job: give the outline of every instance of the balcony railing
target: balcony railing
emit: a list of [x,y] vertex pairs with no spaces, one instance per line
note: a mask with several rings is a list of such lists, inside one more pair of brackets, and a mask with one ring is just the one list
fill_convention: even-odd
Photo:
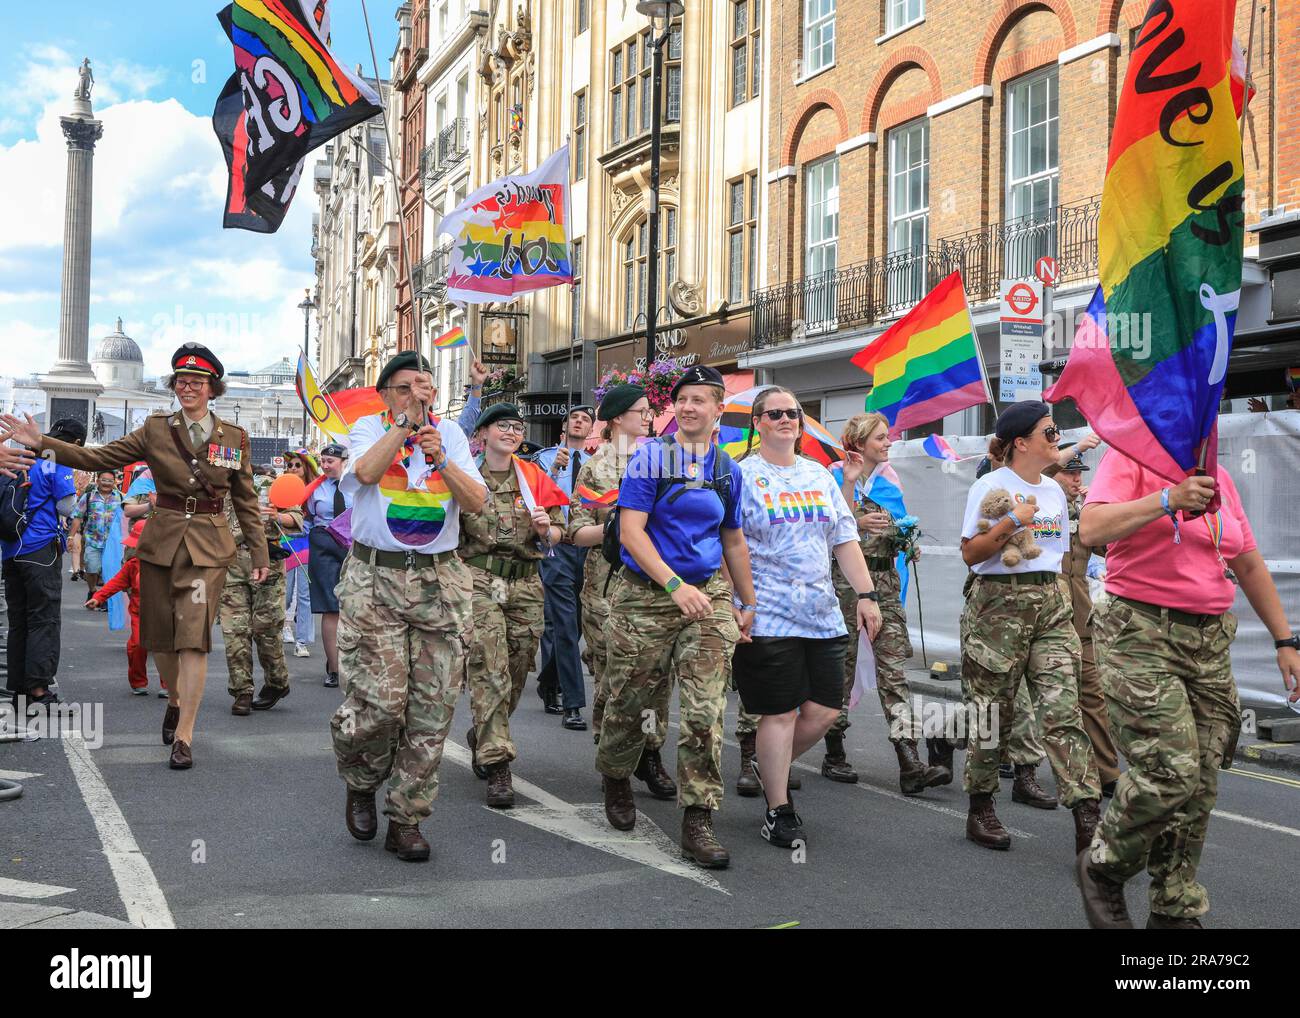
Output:
[[448,173],[468,156],[469,144],[468,118],[456,118],[440,131],[437,137],[421,154],[421,172],[426,187],[431,186]]
[[956,269],[961,271],[967,295],[973,304],[999,299],[1001,279],[1032,276],[1036,259],[1046,254],[1058,259],[1057,287],[1096,278],[1098,262],[1097,235],[1101,199],[1093,198],[1085,202],[1053,208],[1047,215],[994,223],[984,229],[942,239],[933,244],[759,290],[753,297],[752,329],[755,350],[826,333],[848,326],[870,325],[897,317],[909,310],[933,285]]
[[440,298],[446,293],[448,272],[450,263],[451,243],[434,250],[431,254],[415,265],[412,279],[415,289],[416,296],[423,299]]

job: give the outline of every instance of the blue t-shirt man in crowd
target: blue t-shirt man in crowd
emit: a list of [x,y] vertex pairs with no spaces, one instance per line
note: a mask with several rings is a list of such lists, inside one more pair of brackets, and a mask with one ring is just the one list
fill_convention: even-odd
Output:
[[[747,640],[755,616],[755,596],[746,541],[740,529],[740,469],[710,440],[725,401],[722,376],[711,367],[688,368],[671,391],[678,429],[672,439],[651,442],[632,455],[618,493],[622,567],[610,590],[609,632],[605,676],[609,691],[598,750],[597,767],[604,777],[605,815],[616,829],[631,830],[636,818],[629,776],[643,777],[659,760],[645,743],[662,686],[676,676],[680,691],[678,762],[678,802],[685,808],[681,844],[684,853],[704,867],[727,867],[730,856],[713,835],[711,816],[722,801],[721,754],[722,724],[733,649],[739,640]],[[728,584],[720,572],[724,560],[732,582]],[[733,585],[742,607],[732,607]]]
[[[72,469],[48,459],[38,459],[27,473],[26,523],[18,540],[3,542],[0,552],[9,626],[6,688],[16,696],[25,696],[29,702],[54,703],[59,699],[49,688],[57,673],[60,654],[62,577],[62,557],[66,542],[63,522],[75,509],[76,493]],[[82,445],[86,436],[86,426],[73,419],[58,420],[49,433],[50,437]]]

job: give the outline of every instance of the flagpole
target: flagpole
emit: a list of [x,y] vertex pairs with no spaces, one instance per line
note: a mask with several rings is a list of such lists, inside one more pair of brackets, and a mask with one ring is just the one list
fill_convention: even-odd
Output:
[[924,636],[924,623],[919,578],[919,572],[916,566],[916,561],[914,558],[910,564],[912,569],[913,581],[916,591],[916,600],[918,611],[918,619],[923,662],[923,667],[929,668]]
[[1251,0],[1251,7],[1243,84],[1242,105],[1239,127],[1239,133],[1244,145],[1245,127],[1248,111],[1250,88],[1250,76],[1253,51],[1253,43],[1256,12],[1258,5],[1256,0]]

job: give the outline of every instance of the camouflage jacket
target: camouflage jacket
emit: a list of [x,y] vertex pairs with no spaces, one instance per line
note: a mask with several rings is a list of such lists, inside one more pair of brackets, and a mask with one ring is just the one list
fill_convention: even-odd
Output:
[[[246,551],[249,547],[244,538],[243,530],[236,515],[231,497],[228,493],[224,501],[224,511],[237,547],[242,551]],[[280,511],[294,517],[295,522],[292,526],[281,523],[280,528],[287,535],[292,536],[301,532],[303,523],[303,513],[301,507],[296,507]],[[268,525],[267,519],[263,516],[263,538],[273,535],[279,537],[278,533],[273,526]]]
[[[621,462],[613,443],[605,442],[583,464],[578,473],[575,488],[584,485],[597,493],[602,494],[620,485],[626,466],[626,461]],[[584,507],[576,494],[572,497],[567,534],[571,539],[581,527],[604,524],[613,507]],[[586,559],[584,588],[603,591],[611,567],[597,548]]]
[[1093,606],[1087,575],[1087,568],[1093,549],[1083,545],[1078,536],[1078,521],[1082,503],[1082,499],[1071,499],[1067,496],[1070,542],[1069,552],[1062,558],[1061,569],[1062,581],[1069,591],[1073,607],[1076,630],[1081,637],[1089,634],[1088,620]]
[[[484,462],[479,462],[479,468],[488,489],[487,499],[481,513],[461,513],[459,554],[463,558],[485,555],[535,561],[545,557],[546,551],[532,527],[530,512],[522,497],[514,468],[501,473],[491,472]],[[549,511],[552,523],[563,530],[565,525],[561,509],[557,506]]]

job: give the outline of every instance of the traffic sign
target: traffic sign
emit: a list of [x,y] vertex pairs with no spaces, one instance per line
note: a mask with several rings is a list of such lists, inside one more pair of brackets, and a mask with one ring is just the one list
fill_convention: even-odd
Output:
[[1034,271],[1036,278],[1046,286],[1054,286],[1059,278],[1059,268],[1055,258],[1048,256],[1042,256],[1035,261]]
[[1042,378],[1038,366],[1043,357],[1044,311],[1044,297],[1043,284],[1037,280],[1016,280],[1004,279],[1001,283],[1001,300],[999,314],[1000,354],[1000,373],[999,398],[1003,403],[1039,398],[1042,390]]

